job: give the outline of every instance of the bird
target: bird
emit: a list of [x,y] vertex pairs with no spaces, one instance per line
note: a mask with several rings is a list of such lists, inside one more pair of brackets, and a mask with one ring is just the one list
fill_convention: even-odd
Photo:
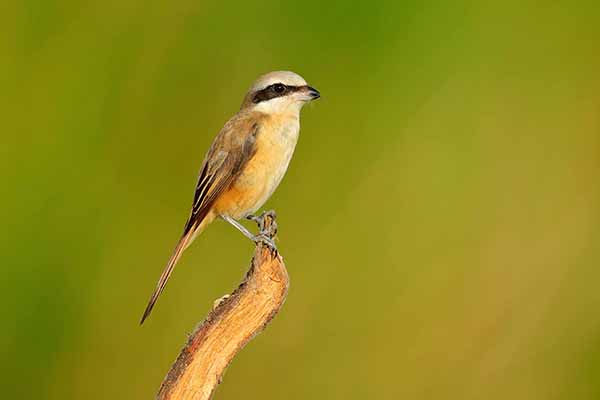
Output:
[[290,71],[272,71],[257,78],[244,97],[239,111],[227,121],[212,143],[201,165],[190,213],[182,234],[150,298],[141,320],[140,325],[148,318],[183,252],[210,223],[219,218],[231,224],[254,242],[262,241],[277,250],[271,239],[260,235],[254,235],[239,222],[243,218],[256,219],[253,215],[271,196],[280,183],[288,167],[297,143],[300,127],[300,111],[304,105],[320,97],[320,92],[311,86],[299,75]]

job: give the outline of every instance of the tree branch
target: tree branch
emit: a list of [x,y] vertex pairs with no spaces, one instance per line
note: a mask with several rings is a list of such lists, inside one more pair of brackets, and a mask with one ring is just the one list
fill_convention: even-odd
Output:
[[[263,243],[258,243],[249,270],[241,284],[230,296],[226,296],[215,302],[215,306],[204,321],[196,327],[162,383],[157,398],[161,400],[199,400],[210,399],[221,380],[225,370],[236,354],[256,335],[262,331],[279,310],[286,298],[289,282],[288,274],[281,256]],[[277,231],[274,212],[267,212],[258,218],[259,227],[262,234],[272,239]]]

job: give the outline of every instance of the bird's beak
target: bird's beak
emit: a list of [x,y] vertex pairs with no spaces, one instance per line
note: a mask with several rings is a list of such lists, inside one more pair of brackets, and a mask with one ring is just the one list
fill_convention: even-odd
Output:
[[298,101],[305,103],[312,101],[321,97],[320,92],[316,89],[307,85],[302,86],[298,86],[294,94],[294,98]]
[[314,100],[320,98],[320,92],[316,89],[312,87],[308,86],[306,86],[308,96],[310,96],[311,100]]

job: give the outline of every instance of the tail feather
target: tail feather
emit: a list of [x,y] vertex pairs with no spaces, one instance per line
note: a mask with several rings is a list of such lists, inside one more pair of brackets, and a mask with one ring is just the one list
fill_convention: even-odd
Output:
[[180,240],[159,279],[156,287],[148,303],[140,322],[140,325],[143,324],[151,312],[158,298],[165,287],[168,280],[173,271],[174,268],[186,247],[189,241],[193,236],[193,230],[189,230]]

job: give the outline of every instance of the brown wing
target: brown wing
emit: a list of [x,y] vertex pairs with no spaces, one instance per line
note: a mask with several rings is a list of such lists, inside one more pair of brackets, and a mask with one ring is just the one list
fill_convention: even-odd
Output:
[[177,262],[194,235],[195,231],[206,216],[217,198],[239,175],[246,163],[255,153],[255,140],[258,133],[258,123],[256,118],[248,118],[238,114],[237,118],[230,120],[215,139],[206,156],[199,175],[194,197],[191,214],[185,226],[184,231],[166,267],[160,277],[155,290],[151,296],[142,318],[141,323],[147,318],[165,286]]
[[208,153],[201,169],[196,188],[191,213],[184,230],[184,234],[202,221],[218,197],[239,175],[247,161],[254,155],[255,150],[254,146],[259,124],[255,120],[250,126],[246,120],[229,122],[214,141]]

